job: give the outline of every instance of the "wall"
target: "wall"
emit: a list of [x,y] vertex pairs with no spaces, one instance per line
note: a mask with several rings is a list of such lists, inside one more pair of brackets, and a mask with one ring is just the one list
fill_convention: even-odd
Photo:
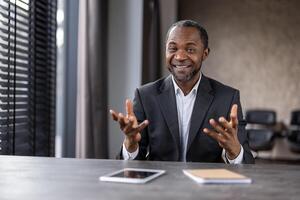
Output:
[[[127,97],[133,99],[135,89],[141,84],[141,79],[142,35],[142,20],[143,2],[139,0],[109,0],[109,28],[108,33],[109,37],[108,44],[108,65],[109,95],[108,99],[109,105],[108,104],[109,109],[113,109],[116,111],[125,113],[125,101]],[[109,115],[109,157],[114,158],[120,150],[124,136],[120,130],[118,124],[113,121]]]
[[289,124],[290,116],[290,111],[297,108],[300,109],[300,58],[299,54],[300,46],[300,17],[299,13],[300,1],[296,0],[228,0],[224,1],[214,0],[207,1],[201,0],[179,0],[179,14],[181,19],[194,19],[200,22],[208,31],[210,42],[211,53],[203,69],[204,73],[224,83],[240,89],[241,93],[241,99],[244,110],[252,108],[269,108],[277,111],[279,121],[283,121]]
[[165,66],[165,37],[169,28],[173,23],[177,21],[177,10],[178,0],[160,0],[160,4],[161,24],[161,59],[162,65],[161,63],[162,69],[162,74],[165,75],[169,74],[169,72]]

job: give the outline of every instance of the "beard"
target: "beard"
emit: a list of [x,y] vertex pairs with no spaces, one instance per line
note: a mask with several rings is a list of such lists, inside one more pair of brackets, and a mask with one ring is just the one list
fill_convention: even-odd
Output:
[[191,71],[189,73],[183,74],[177,73],[173,66],[168,66],[168,69],[170,73],[174,76],[175,80],[179,81],[177,82],[181,82],[183,83],[187,82],[191,80],[197,75],[201,68],[201,66],[198,68],[193,67]]

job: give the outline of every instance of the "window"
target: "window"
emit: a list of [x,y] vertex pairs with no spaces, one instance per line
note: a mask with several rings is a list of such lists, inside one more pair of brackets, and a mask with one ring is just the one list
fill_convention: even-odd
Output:
[[55,96],[56,64],[56,8],[57,4],[56,0],[1,0],[0,3],[0,154],[19,155],[53,156],[54,152],[55,120]]

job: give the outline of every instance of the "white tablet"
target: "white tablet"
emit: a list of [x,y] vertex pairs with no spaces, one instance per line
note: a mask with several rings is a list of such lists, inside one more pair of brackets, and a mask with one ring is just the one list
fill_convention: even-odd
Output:
[[137,183],[135,184],[141,183],[145,183],[165,173],[165,170],[144,169],[136,168],[124,168],[124,169],[117,171],[100,177],[98,178],[102,181],[116,182],[129,183]]

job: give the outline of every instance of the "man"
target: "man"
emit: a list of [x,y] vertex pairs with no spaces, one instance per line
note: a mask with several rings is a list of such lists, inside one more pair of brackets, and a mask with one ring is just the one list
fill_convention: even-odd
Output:
[[110,110],[113,119],[118,122],[125,136],[120,157],[127,160],[129,159],[171,161],[198,162],[221,162],[238,164],[239,163],[254,163],[253,157],[249,149],[246,131],[239,99],[239,91],[230,87],[224,85],[203,75],[200,70],[203,62],[208,56],[209,52],[208,43],[208,36],[206,30],[196,22],[191,20],[183,20],[172,25],[167,34],[166,41],[166,65],[171,75],[155,82],[144,85],[136,90],[133,105],[130,100],[126,100],[126,115]]

